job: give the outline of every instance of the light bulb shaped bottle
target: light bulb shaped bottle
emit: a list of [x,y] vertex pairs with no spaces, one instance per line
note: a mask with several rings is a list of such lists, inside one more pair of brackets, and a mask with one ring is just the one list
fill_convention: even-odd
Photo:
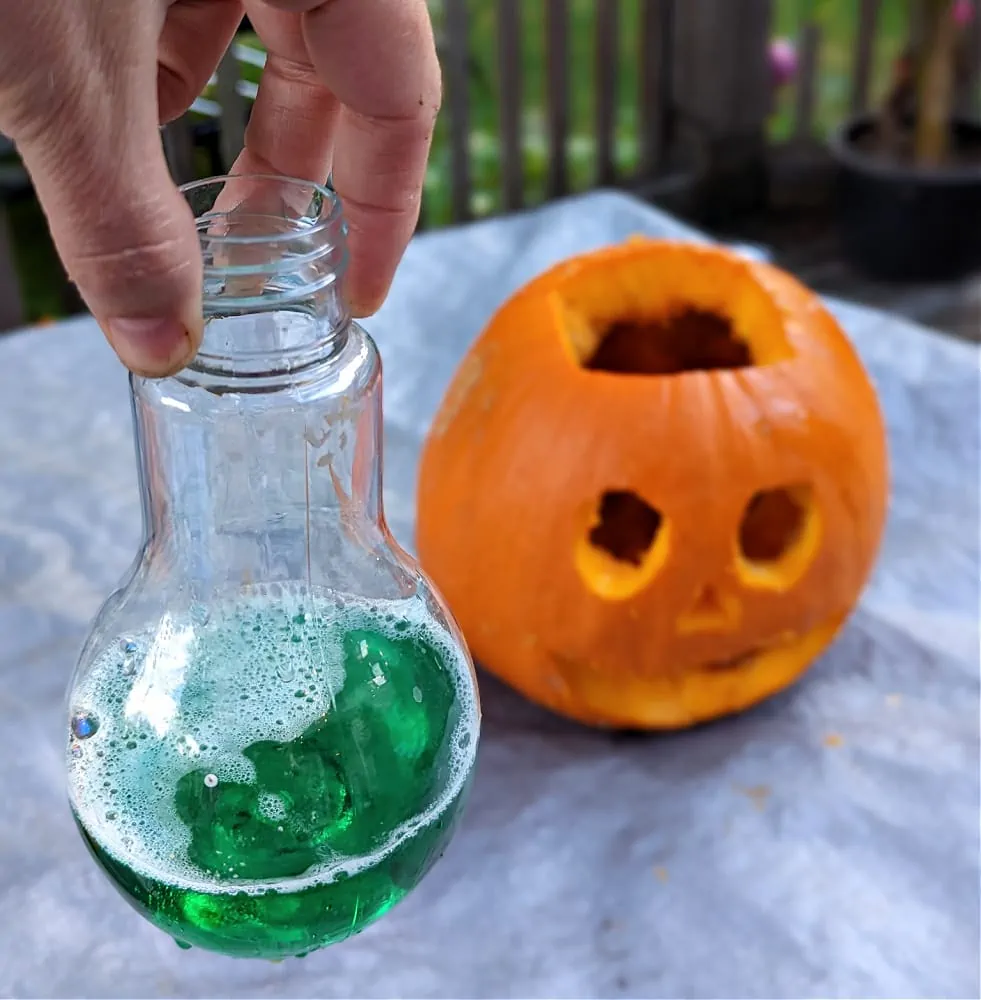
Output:
[[395,543],[384,521],[381,484],[381,370],[378,351],[344,306],[345,229],[337,196],[316,184],[270,177],[242,176],[199,181],[184,188],[197,220],[204,262],[205,338],[196,360],[167,380],[130,379],[144,518],[143,544],[126,579],[96,616],[69,690],[66,747],[70,804],[83,838],[103,870],[140,913],[183,944],[234,955],[275,959],[304,954],[355,934],[411,891],[444,849],[466,797],[479,732],[479,705],[471,661],[453,620],[413,560]]

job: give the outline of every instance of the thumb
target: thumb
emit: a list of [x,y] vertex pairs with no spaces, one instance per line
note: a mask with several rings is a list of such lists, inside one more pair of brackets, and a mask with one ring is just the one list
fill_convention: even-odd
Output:
[[50,225],[52,236],[68,272],[123,364],[137,374],[158,378],[178,371],[192,359],[201,340],[201,258],[193,215],[169,176],[157,123],[155,52],[144,84],[124,77],[102,82],[111,92],[93,94],[91,86],[62,91],[72,96],[44,126],[31,129],[19,140],[20,151]]

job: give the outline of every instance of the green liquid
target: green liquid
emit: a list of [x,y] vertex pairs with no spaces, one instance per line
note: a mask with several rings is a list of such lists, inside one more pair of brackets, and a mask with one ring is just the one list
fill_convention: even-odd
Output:
[[[298,611],[295,597],[288,605],[253,604],[201,630],[186,646],[186,666],[164,738],[153,727],[165,681],[174,657],[149,653],[131,687],[100,681],[100,663],[74,700],[84,698],[99,727],[70,753],[73,810],[90,851],[123,894],[152,922],[182,943],[238,956],[276,958],[300,955],[347,938],[383,914],[415,887],[445,848],[465,799],[476,737],[476,705],[464,687],[470,682],[444,635],[421,625],[418,613],[402,620],[312,607]],[[287,733],[299,717],[311,718],[301,731],[283,740],[269,737]],[[244,743],[250,725],[259,727],[254,739]],[[228,698],[239,684],[238,706]],[[144,707],[142,723],[132,705]]]

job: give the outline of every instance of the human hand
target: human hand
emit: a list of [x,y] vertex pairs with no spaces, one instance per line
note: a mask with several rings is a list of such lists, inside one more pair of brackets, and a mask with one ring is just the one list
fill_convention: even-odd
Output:
[[329,174],[345,205],[351,255],[346,294],[355,316],[368,315],[380,306],[416,223],[433,126],[440,100],[440,74],[426,0],[33,0],[2,0],[4,30],[0,38],[0,130],[16,142],[47,216],[54,241],[73,281],[125,366],[149,377],[171,374],[192,360],[202,334],[200,250],[191,212],[168,175],[157,124],[177,118],[201,92],[231,40],[245,10],[269,53],[236,172],[266,172],[324,182]]

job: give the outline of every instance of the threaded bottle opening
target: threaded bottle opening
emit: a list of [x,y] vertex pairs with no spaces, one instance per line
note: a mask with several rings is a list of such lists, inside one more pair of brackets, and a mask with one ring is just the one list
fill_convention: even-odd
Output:
[[202,253],[205,335],[194,366],[246,372],[293,369],[303,360],[329,350],[350,317],[340,290],[347,263],[346,227],[337,194],[323,186],[309,181],[266,175],[243,174],[209,178],[184,185],[181,190],[194,214]]

